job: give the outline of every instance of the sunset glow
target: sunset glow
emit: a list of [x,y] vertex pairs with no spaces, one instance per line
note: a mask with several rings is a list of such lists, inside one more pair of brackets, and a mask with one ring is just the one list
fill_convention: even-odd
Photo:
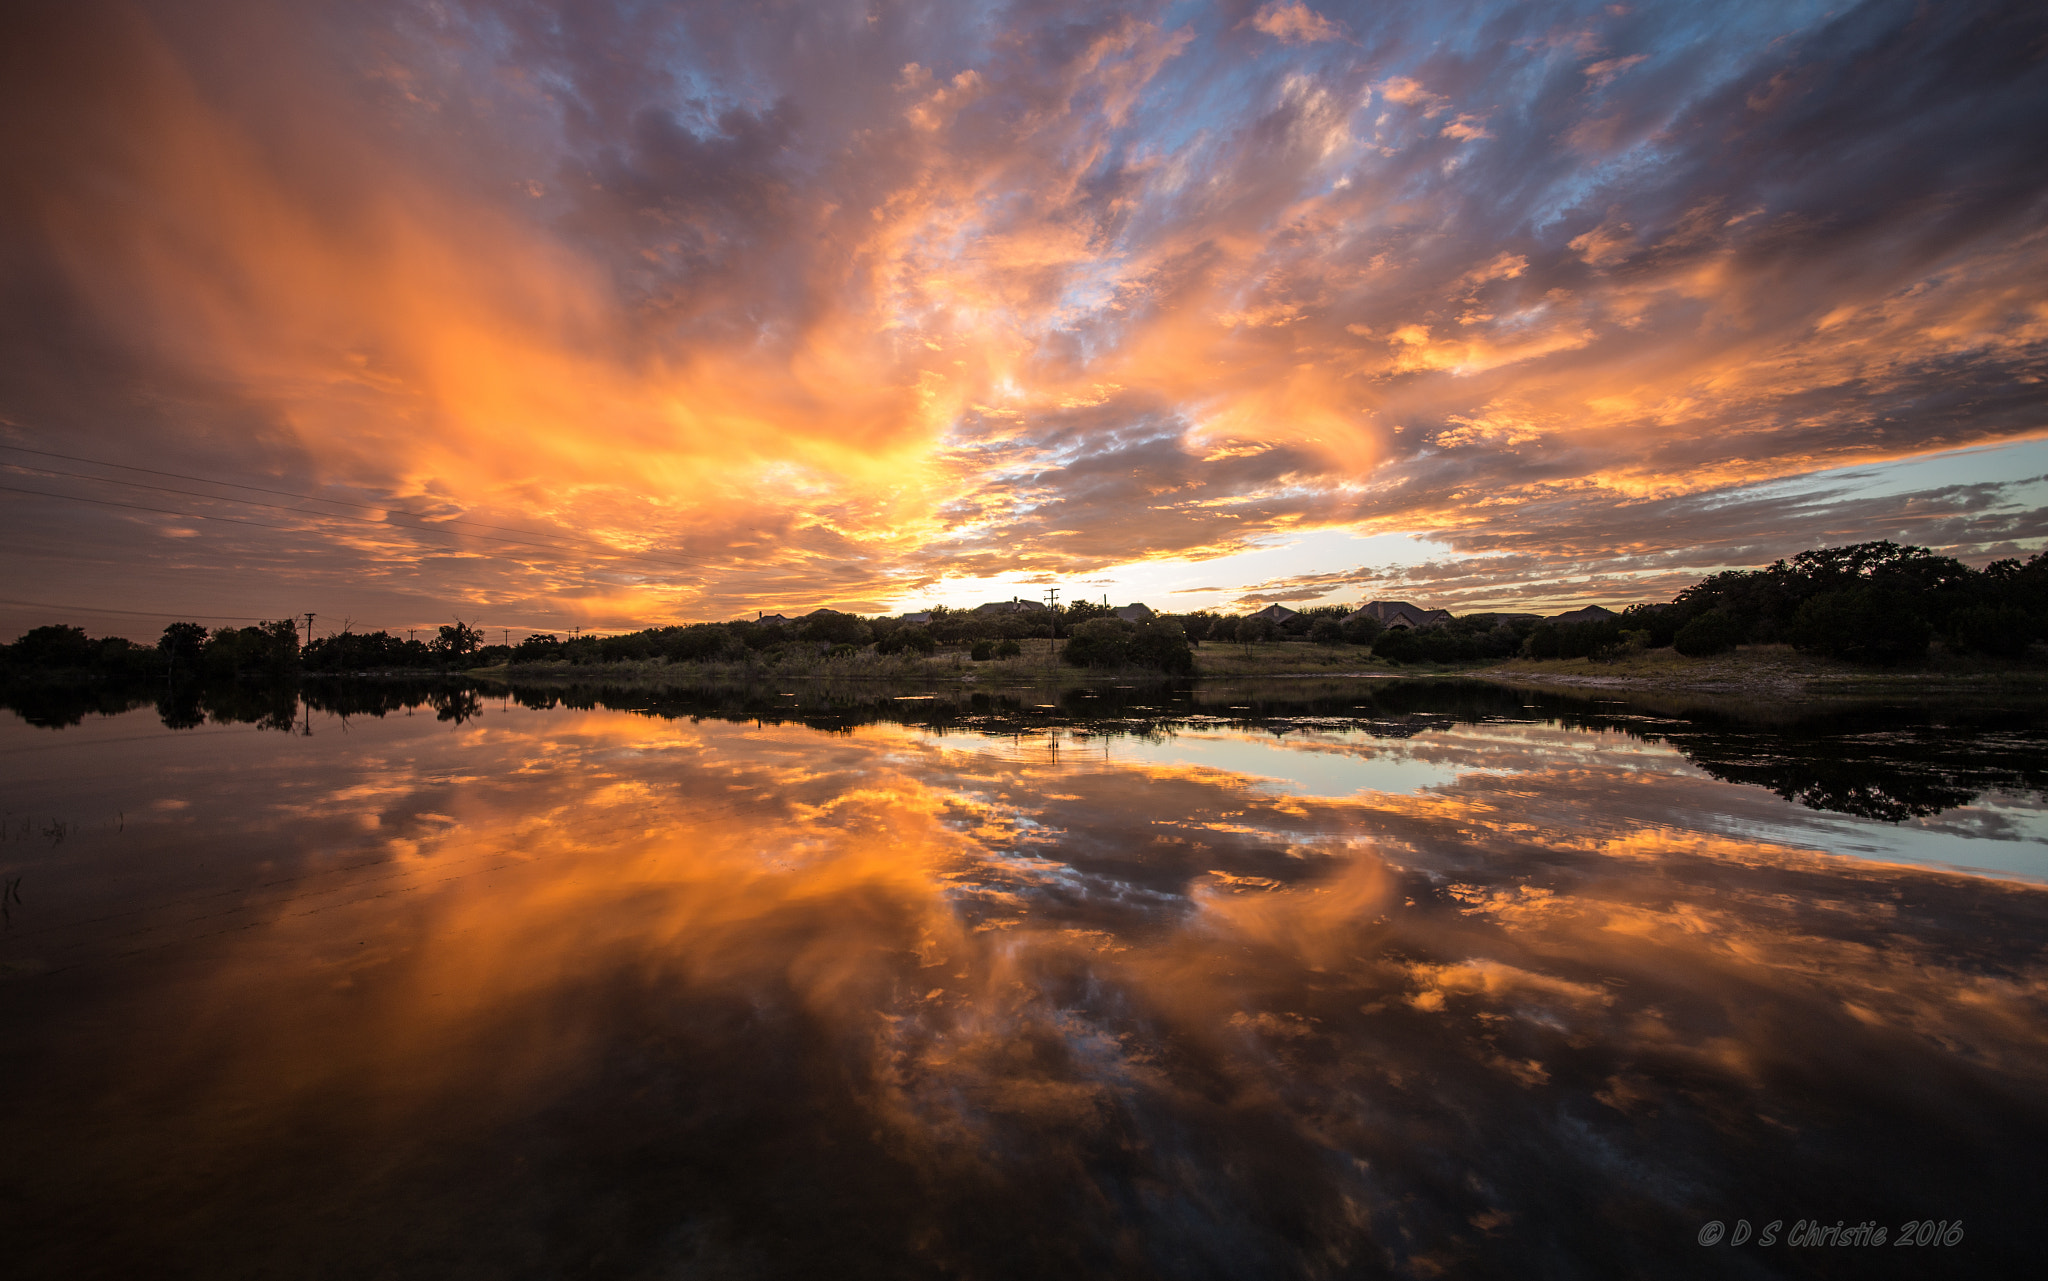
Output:
[[0,43],[0,234],[7,284],[0,310],[0,532],[9,547],[5,634],[58,618],[149,639],[171,617],[303,614],[397,629],[462,617],[507,630],[623,627],[831,607],[870,614],[1061,589],[1184,610],[1399,594],[1457,610],[1661,599],[1704,572],[1870,537],[1929,544],[1978,566],[2048,539],[2048,244],[2044,244],[2048,16],[2023,4],[961,4],[221,3],[18,6]]

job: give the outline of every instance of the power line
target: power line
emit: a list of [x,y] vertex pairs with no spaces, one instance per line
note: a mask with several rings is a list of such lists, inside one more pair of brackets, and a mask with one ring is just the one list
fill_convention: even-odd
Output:
[[[214,485],[359,508],[367,511],[392,512],[421,520],[430,520],[426,516],[385,505],[376,505],[226,481],[36,449],[25,446],[0,442],[0,448],[77,462]],[[449,518],[437,524],[457,524],[537,537],[550,537],[542,532],[497,526],[458,518]],[[87,479],[113,479],[100,477],[80,477]]]
[[[6,464],[22,470],[104,483],[112,483],[140,489],[223,502],[236,503],[324,519],[342,519],[363,521],[384,528],[411,530],[418,532],[442,532],[431,526],[411,526],[341,513],[317,512],[247,499],[222,496],[106,477],[96,477],[21,464]],[[558,545],[528,543],[482,535],[472,535],[478,538],[559,552],[569,552],[573,550]],[[52,497],[72,497],[76,496],[45,493]]]
[[[273,618],[254,616],[228,616],[178,611],[139,611],[97,606],[83,606],[0,598],[0,605],[39,609],[68,613],[93,613],[179,621],[198,620],[250,622],[272,622]],[[536,627],[531,624],[510,625],[530,634],[553,634],[555,629]],[[504,624],[481,625],[503,628]]]
[[[20,470],[99,483],[110,483],[151,491],[252,506],[321,519],[355,520],[381,528],[418,532],[455,534],[435,525],[417,526],[343,513],[318,512],[248,499],[216,495],[108,477],[91,476],[19,463],[4,464]],[[571,555],[577,554],[577,548],[551,543],[535,543],[483,534],[470,534],[473,538]],[[10,490],[16,492],[93,502],[106,501],[45,491]],[[696,569],[696,565],[631,558],[639,563],[678,569]],[[187,515],[205,519],[229,519],[173,510],[167,514]],[[629,559],[612,549],[605,549],[606,554],[622,559]],[[285,529],[290,527],[257,525],[264,528]],[[338,501],[312,498],[308,501]],[[585,544],[597,549],[602,544]],[[235,523],[258,524],[241,520]]]
[[249,616],[228,616],[188,613],[177,611],[139,611],[91,606],[61,605],[39,602],[0,598],[0,604],[59,611],[99,613],[151,618],[190,619],[208,619],[222,621],[264,622],[272,620]]
[[190,518],[220,521],[285,532],[317,532],[218,515],[202,514],[75,495],[61,494],[0,485],[0,492],[6,492],[68,500]]

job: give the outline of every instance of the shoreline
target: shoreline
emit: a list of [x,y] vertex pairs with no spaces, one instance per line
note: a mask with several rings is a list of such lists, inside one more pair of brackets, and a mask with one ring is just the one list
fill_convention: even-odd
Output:
[[[2048,698],[2048,665],[1997,664],[1939,654],[1928,664],[1905,670],[1860,667],[1797,652],[1784,645],[1747,646],[1709,658],[1687,658],[1665,648],[1611,660],[1517,658],[1469,664],[1388,663],[1350,646],[1326,647],[1284,642],[1205,647],[1197,651],[1193,673],[1170,673],[1148,668],[1098,669],[1047,663],[1042,640],[1037,650],[1009,659],[974,662],[963,652],[883,656],[870,653],[836,659],[807,655],[760,663],[676,663],[656,659],[575,665],[566,661],[442,669],[377,669],[354,672],[296,672],[282,678],[295,681],[472,682],[486,686],[599,684],[620,687],[808,682],[860,685],[1012,686],[1069,689],[1128,682],[1470,679],[1522,689],[1728,697],[1815,698],[2002,694]],[[103,674],[46,672],[7,683],[32,688],[106,687],[125,682]]]
[[1665,648],[1606,662],[1589,659],[1535,660],[1518,658],[1479,664],[1391,664],[1354,650],[1265,642],[1247,656],[1237,647],[1198,650],[1195,671],[1178,675],[1149,669],[1094,669],[1047,665],[1040,655],[977,663],[951,653],[907,660],[780,663],[770,665],[633,662],[600,665],[538,664],[472,669],[458,674],[492,682],[555,681],[655,684],[689,681],[804,680],[1084,686],[1120,681],[1343,680],[1382,680],[1463,678],[1530,688],[1805,697],[1885,693],[2014,692],[2048,696],[2048,667],[1999,665],[1949,658],[1906,671],[1866,668],[1799,653],[1784,645],[1745,646],[1726,654],[1694,660]]
[[1589,659],[1549,660],[1513,659],[1469,671],[1471,676],[1517,687],[1546,689],[1718,695],[1765,695],[1802,698],[1911,694],[2017,693],[2048,696],[2048,667],[1993,664],[1941,655],[1927,665],[1906,669],[1861,667],[1797,652],[1787,645],[1756,645],[1705,658],[1687,658],[1668,649],[1646,652],[1605,663]]

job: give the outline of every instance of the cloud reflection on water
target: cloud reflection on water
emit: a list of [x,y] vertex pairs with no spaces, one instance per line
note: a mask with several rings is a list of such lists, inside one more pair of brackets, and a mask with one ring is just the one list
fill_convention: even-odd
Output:
[[[913,1274],[1042,1275],[1057,1268],[1180,1275],[1512,1273],[1537,1250],[1597,1272],[1651,1268],[1708,1217],[1965,1215],[1985,1226],[2024,1195],[2040,1138],[2048,901],[2040,887],[1839,858],[1797,842],[1728,836],[1709,816],[1783,801],[1706,777],[1666,749],[1548,727],[1466,727],[1441,739],[1288,741],[1222,730],[1099,752],[874,725],[843,733],[560,711],[489,718],[452,732],[422,722],[364,725],[328,784],[280,790],[288,759],[185,775],[215,839],[265,829],[299,868],[358,866],[304,895],[278,894],[229,940],[192,933],[140,973],[84,918],[62,933],[94,992],[132,992],[134,1018],[84,1076],[101,1125],[51,1163],[96,1188],[120,1225],[111,1248],[258,1271],[261,1260],[319,1257],[330,1276],[377,1261],[550,1273],[601,1257],[618,1270],[775,1274],[813,1265]],[[1356,759],[1361,789],[1269,784]],[[1234,742],[1273,770],[1221,769],[1213,745]],[[43,1044],[32,1062],[54,1071],[75,1051]]]

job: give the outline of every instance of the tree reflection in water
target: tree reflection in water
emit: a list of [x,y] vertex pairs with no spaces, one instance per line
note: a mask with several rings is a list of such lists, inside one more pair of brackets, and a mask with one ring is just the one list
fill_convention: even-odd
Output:
[[[1933,732],[1960,714],[1828,730],[1416,682],[1371,689],[994,693],[905,704],[859,691],[576,692],[464,698],[352,706],[349,733],[213,740],[198,762],[175,733],[38,763],[44,796],[98,789],[148,819],[25,864],[41,912],[6,937],[8,1062],[20,1109],[5,1195],[25,1213],[12,1247],[31,1274],[506,1275],[1632,1275],[1700,1268],[1705,1220],[1964,1218],[1976,1271],[2018,1266],[2043,1146],[2047,900],[2040,886],[1842,858],[1703,821],[1778,804],[1724,768],[1776,789],[1831,768],[1825,744],[1863,743],[1880,764],[1856,786],[1904,805],[1935,775],[1963,788],[2039,788],[2031,727],[1986,711],[1976,765]],[[1340,755],[1364,785],[1321,795],[1254,772],[1137,751],[1169,731],[1226,749]],[[1424,753],[1445,771],[1417,787],[1372,771]],[[1706,767],[1707,778],[1629,749],[1669,741]],[[7,743],[65,741],[23,727]]]

